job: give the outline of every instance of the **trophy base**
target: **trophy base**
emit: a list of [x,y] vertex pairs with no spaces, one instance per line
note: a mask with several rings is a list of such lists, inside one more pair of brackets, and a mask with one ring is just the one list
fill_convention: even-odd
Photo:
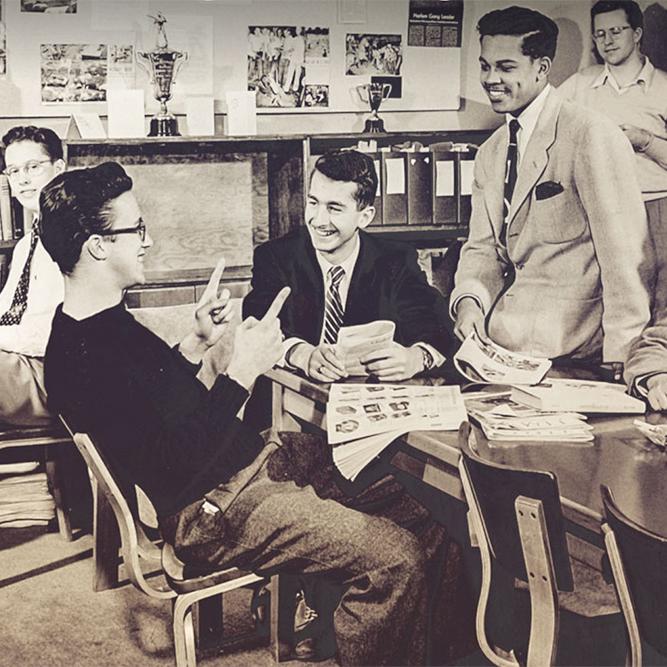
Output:
[[363,132],[366,133],[385,133],[384,121],[378,117],[366,119]]
[[162,136],[181,136],[178,130],[178,122],[176,117],[157,117],[153,117],[150,122],[150,130],[148,135],[149,137]]

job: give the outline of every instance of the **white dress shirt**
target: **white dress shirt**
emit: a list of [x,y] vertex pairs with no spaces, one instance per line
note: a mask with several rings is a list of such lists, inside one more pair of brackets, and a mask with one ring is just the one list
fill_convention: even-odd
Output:
[[[30,276],[26,309],[19,324],[13,325],[0,325],[0,349],[7,351],[34,357],[43,357],[50,333],[53,316],[56,308],[64,299],[64,282],[60,270],[45,249],[40,239],[37,243],[31,262]],[[19,240],[14,249],[9,275],[0,295],[0,315],[4,314],[10,307],[28,256],[30,245],[30,233],[27,229],[25,235]]]

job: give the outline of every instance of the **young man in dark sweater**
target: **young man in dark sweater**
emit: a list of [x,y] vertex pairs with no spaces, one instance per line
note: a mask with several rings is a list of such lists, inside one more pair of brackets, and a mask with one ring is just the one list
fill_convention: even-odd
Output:
[[163,535],[183,560],[194,565],[237,566],[268,574],[275,571],[324,575],[346,589],[334,616],[341,664],[422,664],[426,596],[423,552],[414,536],[386,518],[364,514],[335,501],[321,498],[305,479],[291,473],[276,439],[266,441],[236,417],[256,377],[270,368],[283,354],[278,314],[290,290],[281,290],[262,319],[247,318],[236,330],[232,355],[225,371],[222,367],[221,335],[229,309],[217,295],[220,267],[197,308],[194,329],[175,350],[135,321],[122,304],[124,289],[144,281],[143,257],[152,244],[132,190],[132,182],[118,163],[108,163],[59,175],[41,194],[43,243],[65,276],[65,300],[56,313],[44,363],[50,408],[63,415],[74,430],[89,431],[110,466],[126,486],[140,485],[156,507]]

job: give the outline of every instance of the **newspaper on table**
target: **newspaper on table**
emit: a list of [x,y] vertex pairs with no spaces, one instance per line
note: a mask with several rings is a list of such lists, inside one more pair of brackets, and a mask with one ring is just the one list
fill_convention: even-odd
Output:
[[345,366],[348,376],[367,376],[368,374],[360,359],[370,353],[388,346],[394,341],[395,323],[387,320],[378,320],[366,324],[342,327],[339,331],[336,345],[336,349]]
[[588,442],[593,440],[593,428],[587,423],[585,415],[573,412],[544,412],[516,402],[511,399],[511,391],[492,393],[480,392],[463,396],[468,415],[479,423],[486,437],[490,440],[513,441],[533,441]]
[[463,376],[476,383],[526,385],[537,384],[542,380],[551,367],[551,361],[546,358],[540,358],[519,354],[506,349],[489,340],[484,342],[474,329],[466,338],[454,357],[454,363],[457,369]]
[[331,385],[327,409],[327,428],[328,440],[332,444],[334,461],[343,475],[352,479],[391,442],[405,433],[414,430],[456,430],[467,417],[459,386],[433,386],[382,384],[341,384],[335,383]]

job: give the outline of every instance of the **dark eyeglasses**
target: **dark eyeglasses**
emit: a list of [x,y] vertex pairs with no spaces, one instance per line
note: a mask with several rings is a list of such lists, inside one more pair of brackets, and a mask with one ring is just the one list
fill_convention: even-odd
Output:
[[102,236],[114,236],[118,234],[127,234],[134,233],[138,234],[141,242],[145,242],[147,231],[146,225],[144,223],[140,223],[137,227],[131,227],[114,229],[110,229],[97,232],[97,235]]

